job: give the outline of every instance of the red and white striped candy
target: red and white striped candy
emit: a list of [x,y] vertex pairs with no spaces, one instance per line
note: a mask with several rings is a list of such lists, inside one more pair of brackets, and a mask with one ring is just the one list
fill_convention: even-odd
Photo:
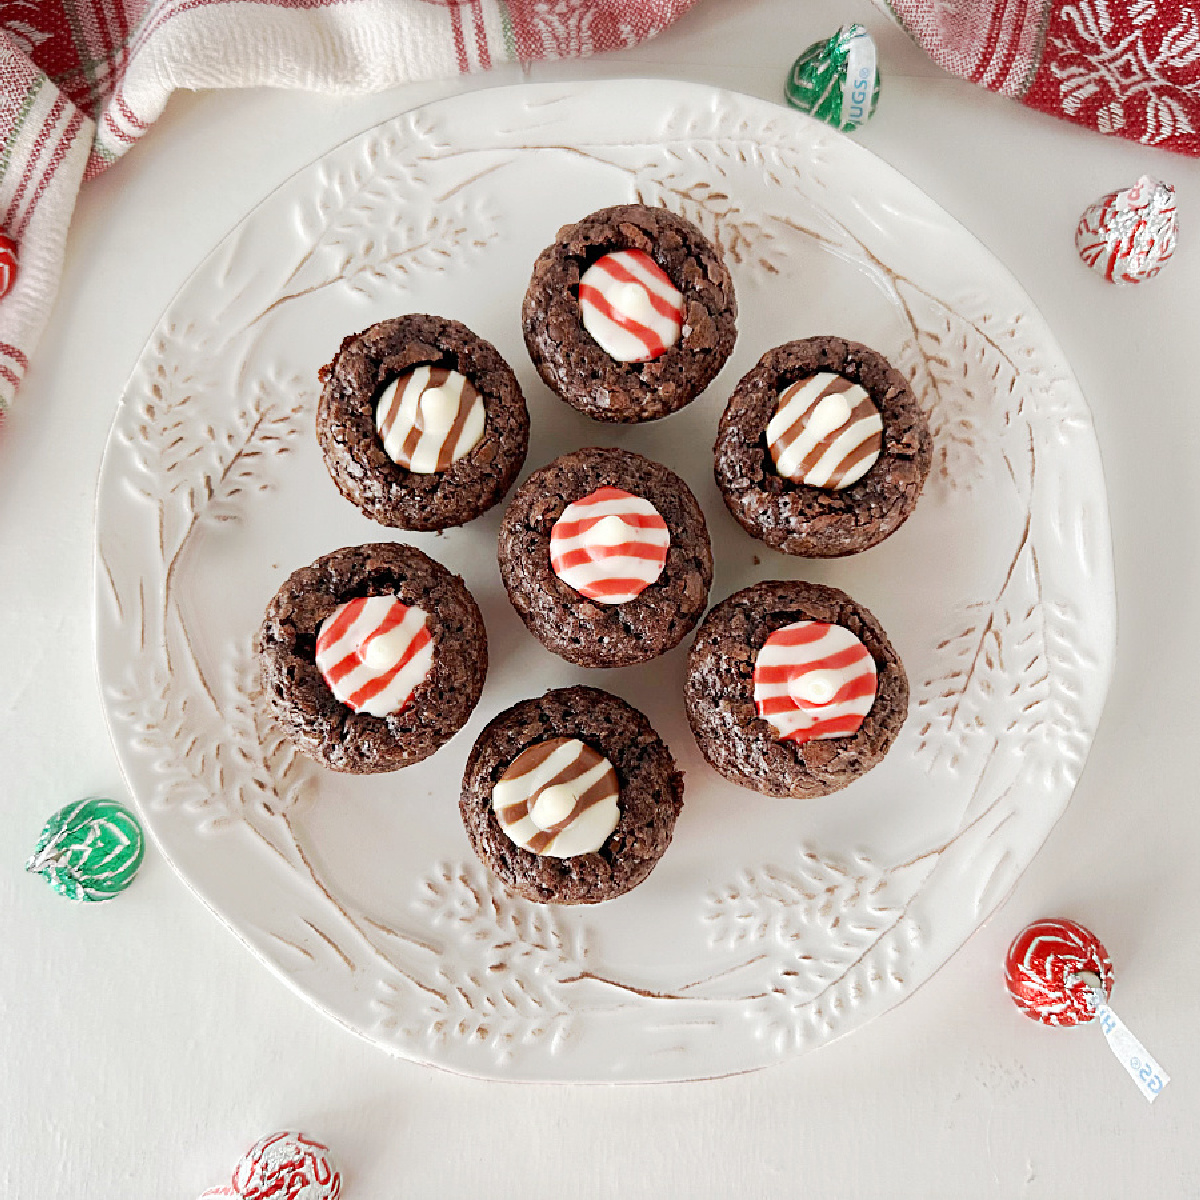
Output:
[[1075,238],[1077,251],[1083,261],[1114,284],[1135,284],[1155,276],[1174,254],[1177,241],[1176,199],[1172,186],[1143,175],[1132,188],[1107,194],[1086,209],[1078,221]]
[[278,1132],[263,1138],[246,1152],[235,1169],[232,1181],[234,1194],[242,1200],[339,1200],[341,1193],[341,1176],[331,1159],[328,1147],[299,1132]]
[[632,600],[659,577],[665,565],[671,536],[663,519],[651,502],[617,488],[603,487],[568,505],[551,530],[550,543],[551,564],[555,574],[574,590],[597,602],[615,605]]
[[12,238],[0,233],[0,299],[4,298],[11,290],[15,282],[18,269],[18,249],[17,244]]
[[874,661],[861,640],[842,626],[804,619],[777,630],[767,639],[757,656],[753,675],[754,697],[758,715],[772,726],[779,739],[797,742],[846,736],[856,733],[876,699],[877,675]]
[[432,667],[434,644],[427,625],[428,615],[419,607],[405,605],[392,595],[355,599],[338,607],[321,625],[316,644],[315,662],[336,698],[355,711],[380,716],[401,711]]
[[682,328],[684,312],[683,296],[675,287],[666,273],[642,250],[623,250],[604,255],[582,275],[579,285],[579,297],[584,327],[601,348],[615,360],[623,362],[641,362],[657,358],[678,341]]
[[1053,1026],[1067,1026],[1089,1022],[1095,1018],[1093,990],[1097,988],[1107,997],[1111,990],[1114,975],[1111,961],[1102,943],[1086,928],[1071,920],[1040,920],[1025,928],[1014,940],[1006,956],[1005,979],[1008,990],[1019,1009],[1031,1018]]

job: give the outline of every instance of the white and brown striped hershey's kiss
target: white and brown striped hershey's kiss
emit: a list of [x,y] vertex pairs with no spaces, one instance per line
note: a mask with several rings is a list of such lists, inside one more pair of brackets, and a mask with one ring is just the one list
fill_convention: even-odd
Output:
[[826,371],[795,381],[780,394],[775,413],[765,429],[768,448],[779,474],[795,483],[833,490],[842,490],[862,478],[881,455],[883,423],[879,411],[863,387],[839,375]]
[[467,378],[458,372],[447,368],[423,365],[395,377],[384,389],[376,402],[376,427],[389,457],[400,466],[419,474],[441,473],[471,451],[483,437],[486,421],[485,407],[479,393]]
[[492,790],[492,804],[502,829],[515,844],[536,854],[563,858],[598,851],[616,827],[620,818],[618,778],[610,761],[579,740],[557,737],[530,746],[510,764]]

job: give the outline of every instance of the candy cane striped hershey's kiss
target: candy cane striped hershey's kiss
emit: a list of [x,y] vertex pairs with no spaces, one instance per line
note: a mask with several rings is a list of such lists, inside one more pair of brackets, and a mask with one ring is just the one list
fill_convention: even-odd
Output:
[[640,250],[622,250],[603,255],[580,277],[579,294],[583,326],[601,348],[619,362],[642,362],[657,358],[678,341],[682,331],[684,312],[683,297],[669,277],[648,254]]
[[616,487],[603,487],[568,505],[552,528],[550,538],[551,567],[565,584],[588,598],[603,604],[617,605],[632,600],[662,575],[671,538],[665,522],[652,503]]
[[854,634],[842,626],[804,619],[774,631],[757,654],[753,675],[754,697],[758,715],[771,725],[779,739],[803,743],[811,740],[849,736],[857,732],[874,703],[877,687],[877,670],[869,651]]
[[433,664],[434,644],[428,625],[428,614],[416,606],[405,605],[394,596],[360,597],[338,606],[321,625],[316,644],[315,662],[336,698],[352,710],[380,717],[403,710],[418,686],[426,679]]

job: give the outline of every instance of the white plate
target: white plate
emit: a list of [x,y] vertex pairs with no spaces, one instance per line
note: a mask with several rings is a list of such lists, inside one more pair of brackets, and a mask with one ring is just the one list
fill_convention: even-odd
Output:
[[[525,1079],[642,1080],[698,1078],[755,1068],[842,1035],[905,997],[943,963],[1006,894],[1066,806],[1099,718],[1114,651],[1114,594],[1105,489],[1090,416],[1061,352],[1029,299],[983,247],[912,185],[847,138],[775,105],[690,84],[623,81],[526,87],[470,94],[396,118],[338,147],[284,183],[210,254],[172,302],[138,360],[116,418],[102,469],[97,512],[96,644],[104,701],[119,757],[150,831],[185,880],[263,961],[328,1014],[389,1051],[475,1075]],[[389,777],[339,778],[295,755],[262,710],[250,644],[267,600],[290,571],[339,546],[394,537],[341,499],[324,471],[312,432],[316,373],[348,332],[413,309],[456,317],[496,344],[518,372],[534,419],[529,470],[580,444],[622,444],[664,462],[690,482],[710,522],[717,562],[713,601],[764,577],[802,577],[841,585],[878,615],[905,662],[914,691],[910,720],[885,763],[845,792],[818,802],[778,802],[725,784],[699,758],[680,700],[686,647],[641,668],[586,673],[554,658],[528,635],[505,599],[494,557],[499,509],[458,531],[409,539],[464,576],[487,621],[493,661],[482,701],[468,726],[431,760]],[[748,538],[728,516],[711,479],[715,422],[734,383],[770,345],[816,333],[839,333],[874,345],[910,373],[935,429],[935,468],[914,517],[883,546],[850,560],[813,564],[777,554]],[[581,911],[508,899],[472,855],[456,813],[463,759],[483,724],[515,700],[582,679],[613,690],[645,711],[686,770],[686,800],[672,847],[649,880],[625,898]],[[696,221],[725,247],[741,306],[736,354],[707,394],[678,415],[647,427],[594,425],[547,394],[523,351],[518,311],[533,259],[560,225],[604,205],[637,199],[664,204]]]

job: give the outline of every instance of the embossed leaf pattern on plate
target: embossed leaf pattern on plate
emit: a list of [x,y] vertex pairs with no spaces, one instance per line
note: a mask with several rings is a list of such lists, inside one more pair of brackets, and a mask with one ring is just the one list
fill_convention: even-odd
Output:
[[[1028,299],[983,248],[913,187],[847,139],[774,105],[698,87],[630,81],[480,92],[396,118],[335,149],[278,188],[195,270],[151,335],[132,373],[105,455],[98,510],[95,635],[105,704],[120,758],[151,831],[183,876],[266,963],[332,1016],[391,1051],[465,1072],[514,1078],[635,1080],[701,1077],[754,1068],[846,1033],[920,985],[1002,898],[1066,804],[1090,746],[1112,664],[1113,594],[1105,492],[1088,411],[1056,344]],[[272,718],[258,683],[253,638],[265,602],[288,572],[335,546],[394,536],[353,513],[325,477],[311,432],[319,368],[345,335],[393,313],[422,309],[460,318],[496,343],[517,369],[534,413],[534,465],[599,435],[547,396],[524,357],[516,314],[531,261],[559,225],[607,202],[663,203],[693,219],[724,248],[739,292],[741,334],[733,361],[708,394],[679,416],[616,439],[665,460],[691,482],[707,511],[727,591],[758,578],[806,576],[810,565],[760,550],[730,525],[711,482],[711,431],[731,385],[769,345],[814,332],[839,332],[877,345],[907,374],[935,433],[935,472],[915,517],[886,546],[817,576],[848,588],[877,611],[905,659],[914,691],[909,723],[885,763],[842,795],[814,804],[781,804],[725,785],[703,763],[685,731],[678,694],[684,651],[603,681],[647,710],[687,772],[687,800],[674,845],[650,880],[625,899],[579,912],[512,899],[471,856],[456,815],[457,777],[468,745],[488,718],[515,699],[576,678],[516,628],[494,572],[495,513],[459,531],[410,538],[467,578],[495,640],[489,689],[467,729],[434,758],[389,778],[337,778],[298,755]]]

